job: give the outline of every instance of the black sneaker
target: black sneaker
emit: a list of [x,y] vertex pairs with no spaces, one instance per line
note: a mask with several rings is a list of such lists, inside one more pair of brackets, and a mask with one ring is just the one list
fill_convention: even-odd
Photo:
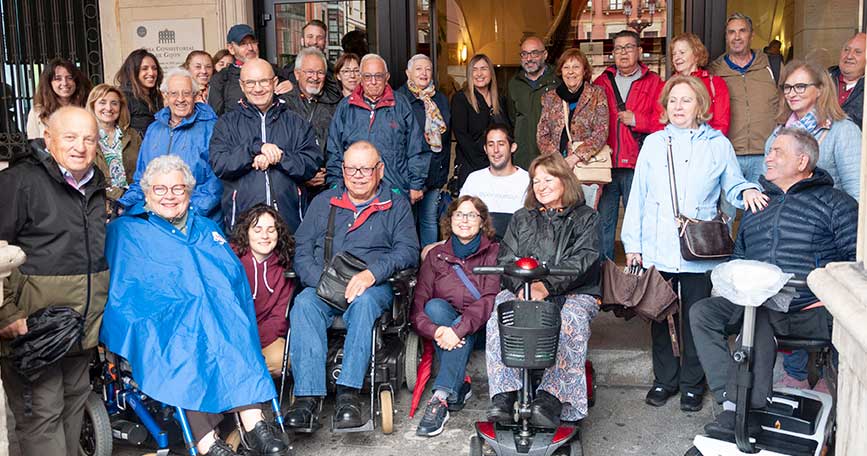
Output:
[[491,399],[492,405],[487,411],[486,415],[488,421],[497,422],[510,423],[514,421],[515,409],[515,403],[517,399],[517,394],[516,390],[511,392],[507,392],[495,394]]
[[451,412],[457,412],[463,409],[465,405],[467,400],[472,397],[472,392],[471,383],[464,381],[458,393],[455,401],[448,401],[448,410]]
[[447,402],[434,396],[425,408],[424,414],[416,430],[416,435],[420,436],[431,437],[438,435],[443,431],[445,423],[449,420],[449,411]]
[[656,407],[660,407],[664,405],[670,397],[671,397],[676,393],[665,390],[662,386],[655,386],[649,390],[644,401],[648,404]]
[[210,447],[207,454],[213,456],[239,456],[239,454],[232,450],[232,448],[225,442],[221,440],[217,439]]
[[288,446],[281,440],[276,429],[264,421],[259,421],[254,427],[252,431],[246,433],[246,443],[249,445],[250,449],[260,455],[267,456],[288,456],[289,450]]
[[[733,439],[735,435],[735,429],[736,413],[733,411],[723,411],[714,421],[705,425],[704,428],[705,432],[709,437],[726,440]],[[754,437],[763,431],[760,424],[748,420],[748,425],[747,432],[749,436]]]
[[560,416],[562,409],[562,404],[556,397],[544,390],[539,390],[531,405],[531,411],[530,424],[534,426],[549,429],[556,429],[560,424]]
[[691,412],[697,412],[701,410],[703,406],[703,395],[693,393],[689,392],[681,393],[680,402],[680,407],[682,411]]

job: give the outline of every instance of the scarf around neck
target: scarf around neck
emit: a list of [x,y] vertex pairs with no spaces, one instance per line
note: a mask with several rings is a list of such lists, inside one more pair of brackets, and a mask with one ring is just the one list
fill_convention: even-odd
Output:
[[481,231],[471,241],[464,245],[455,235],[451,235],[451,243],[453,251],[457,258],[464,259],[477,252],[481,244]]
[[438,153],[442,151],[442,134],[446,132],[447,128],[446,124],[437,105],[432,99],[436,91],[432,83],[425,88],[419,88],[413,81],[407,80],[407,87],[412,94],[417,98],[423,101],[425,109],[424,137],[433,152]]

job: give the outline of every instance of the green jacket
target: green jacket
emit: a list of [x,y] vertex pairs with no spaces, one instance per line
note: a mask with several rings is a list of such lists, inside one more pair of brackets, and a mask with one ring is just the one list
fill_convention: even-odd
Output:
[[530,162],[539,155],[536,136],[537,129],[541,114],[541,97],[549,91],[555,90],[560,81],[556,75],[553,67],[547,64],[544,73],[537,81],[538,84],[534,90],[522,69],[508,82],[508,110],[514,129],[514,137],[518,148],[513,158],[514,164],[524,169],[528,169]]

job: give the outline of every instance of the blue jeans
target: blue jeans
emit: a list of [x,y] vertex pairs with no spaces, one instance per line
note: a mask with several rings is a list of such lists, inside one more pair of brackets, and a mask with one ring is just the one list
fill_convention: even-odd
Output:
[[[737,159],[744,177],[748,182],[758,184],[759,177],[765,173],[764,154],[756,154],[754,155],[738,155]],[[737,213],[737,209],[733,206],[721,195],[721,210],[733,221]]]
[[[294,389],[295,396],[326,396],[326,359],[328,350],[327,331],[340,311],[329,305],[319,298],[315,288],[305,288],[295,299],[290,315],[290,355],[292,372],[295,384]],[[354,300],[342,315],[347,329],[344,345],[342,368],[337,384],[357,389],[361,388],[370,365],[372,345],[372,332],[375,321],[384,312],[392,307],[393,293],[389,283],[368,288],[363,294]]]
[[627,206],[634,173],[634,169],[624,168],[613,168],[612,173],[612,182],[603,186],[601,198],[598,205],[598,210],[600,217],[599,229],[600,247],[600,257],[614,258],[614,243],[619,212],[622,198],[623,208]]
[[[446,391],[449,395],[448,400],[454,402],[457,398],[457,394],[464,382],[466,367],[476,341],[480,337],[481,341],[485,341],[484,332],[484,326],[478,332],[465,336],[465,343],[462,347],[449,351],[443,350],[434,342],[435,351],[439,362],[439,369],[432,389]],[[427,302],[424,309],[425,313],[435,325],[451,327],[460,322],[461,316],[451,304],[441,298],[434,298]]]
[[420,243],[421,247],[437,242],[439,240],[438,219],[437,214],[440,197],[440,189],[430,189],[425,192],[423,197],[416,205],[415,211],[416,213],[416,225],[418,230]]
[[795,350],[788,354],[783,354],[783,366],[786,373],[793,378],[800,381],[806,380],[808,376],[808,372],[807,368],[809,356],[807,350]]

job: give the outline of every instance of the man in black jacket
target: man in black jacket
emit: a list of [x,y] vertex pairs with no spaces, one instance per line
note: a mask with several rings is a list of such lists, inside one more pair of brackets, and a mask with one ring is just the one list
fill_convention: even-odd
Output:
[[[3,383],[16,424],[15,432],[24,455],[72,455],[78,452],[85,402],[90,392],[88,365],[95,347],[106,299],[109,279],[108,266],[104,255],[106,211],[105,178],[93,163],[98,147],[99,135],[96,121],[90,113],[79,107],[65,107],[56,111],[49,119],[44,138],[47,150],[33,149],[33,154],[0,173],[0,238],[21,247],[27,256],[27,261],[4,282],[5,303],[0,310],[0,338],[2,342],[2,373]],[[17,373],[10,356],[9,342],[28,333],[28,317],[47,307],[70,307],[87,318],[81,341],[32,382]]]
[[[769,206],[757,214],[746,211],[740,224],[733,258],[761,261],[777,265],[785,272],[803,278],[812,270],[837,261],[855,261],[858,209],[856,201],[844,192],[833,188],[833,180],[826,171],[815,167],[819,154],[818,142],[802,129],[782,128],[765,159],[767,171],[760,181],[770,199]],[[721,297],[711,297],[694,304],[690,316],[693,338],[711,390],[725,411],[704,428],[709,436],[733,435],[737,387],[735,383],[725,384],[737,367],[729,354],[726,340],[727,328],[739,328],[743,318],[743,308]],[[764,408],[772,389],[773,369],[776,356],[775,334],[807,338],[830,339],[832,318],[824,307],[814,306],[818,300],[809,289],[798,289],[799,296],[792,301],[786,314],[759,307],[756,318],[753,360],[754,382],[750,402],[754,409]],[[752,432],[759,432],[758,424],[752,423]],[[792,375],[792,366],[786,365],[787,375]]]
[[[227,34],[227,49],[233,57],[233,62],[217,73],[212,76],[207,102],[219,116],[238,108],[239,101],[243,99],[244,95],[239,83],[241,69],[246,62],[259,58],[258,40],[252,27],[246,24],[236,24],[230,28]],[[279,94],[287,92],[291,87],[291,83],[284,81],[274,85],[271,90]],[[276,75],[276,67],[271,66]]]
[[246,62],[240,74],[240,81],[244,96],[237,109],[219,117],[211,139],[209,161],[216,175],[221,179],[224,188],[221,202],[226,230],[230,232],[243,212],[258,204],[265,204],[276,208],[294,233],[302,219],[306,197],[303,183],[314,177],[325,161],[310,124],[289,109],[283,100],[275,98],[273,89],[277,82],[272,66],[267,61],[257,59]]

